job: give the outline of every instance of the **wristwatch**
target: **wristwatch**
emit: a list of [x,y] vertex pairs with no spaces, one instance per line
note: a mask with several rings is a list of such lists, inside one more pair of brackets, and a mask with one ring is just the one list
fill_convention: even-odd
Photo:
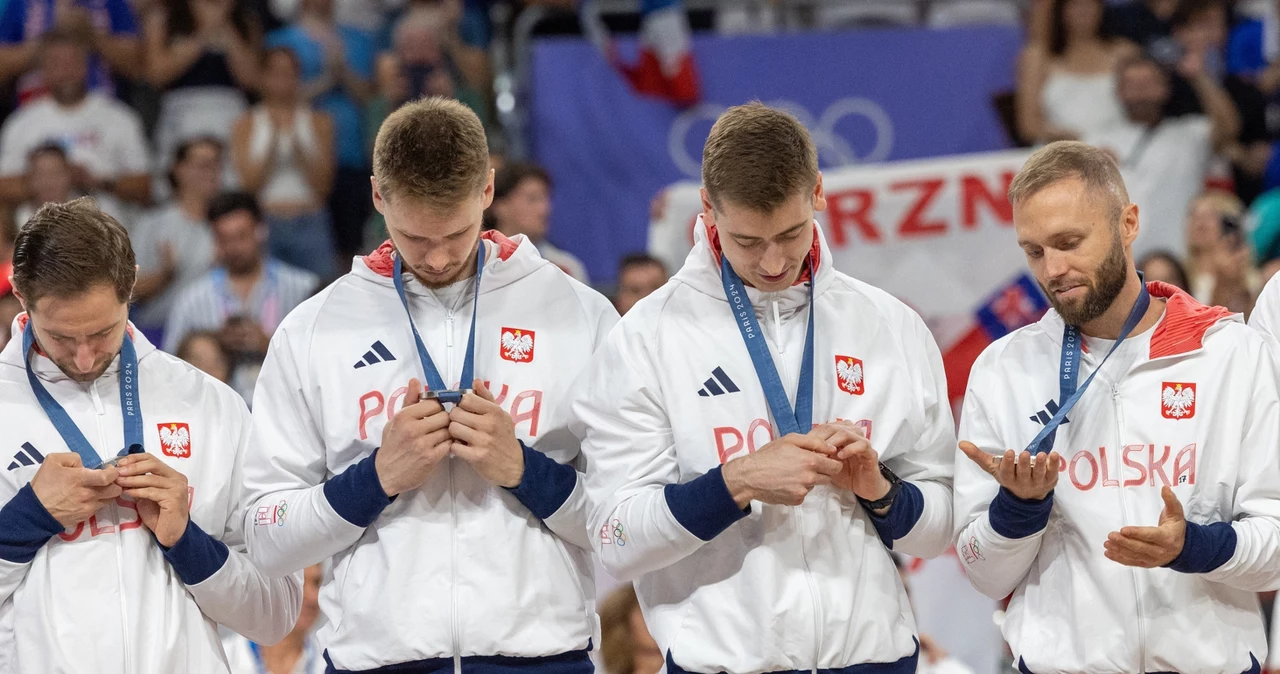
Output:
[[858,497],[859,503],[866,509],[872,512],[889,508],[902,487],[902,480],[897,476],[886,466],[881,462],[879,468],[881,475],[889,482],[890,486],[889,490],[884,496],[877,500],[873,501],[868,500]]

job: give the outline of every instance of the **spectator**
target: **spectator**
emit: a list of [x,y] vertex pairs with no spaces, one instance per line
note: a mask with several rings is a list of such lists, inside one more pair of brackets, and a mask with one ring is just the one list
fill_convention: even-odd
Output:
[[1137,263],[1137,269],[1144,274],[1144,281],[1149,282],[1157,281],[1170,284],[1190,294],[1190,286],[1188,276],[1183,266],[1174,255],[1166,251],[1154,251],[1141,258]]
[[1118,68],[1118,92],[1127,117],[1120,125],[1083,140],[1111,152],[1119,164],[1132,201],[1140,206],[1141,230],[1133,250],[1139,255],[1154,249],[1167,249],[1179,254],[1186,251],[1182,227],[1190,202],[1203,189],[1211,152],[1232,142],[1238,130],[1238,119],[1232,102],[1219,84],[1204,69],[1204,54],[1189,54],[1180,65],[1183,75],[1191,81],[1207,114],[1166,117],[1164,110],[1171,94],[1168,73],[1149,56],[1138,56],[1125,60]]
[[320,281],[316,275],[271,258],[266,251],[267,228],[253,196],[242,193],[228,193],[215,198],[209,208],[209,222],[214,237],[217,266],[185,288],[177,297],[165,329],[163,348],[171,354],[188,333],[201,330],[217,331],[232,360],[232,386],[251,402],[256,373],[266,352],[270,337],[285,315],[316,291]]
[[292,50],[276,47],[265,53],[261,102],[236,121],[233,131],[232,155],[242,187],[256,196],[265,212],[269,226],[271,255],[283,261],[308,270],[327,280],[334,275],[335,250],[329,216],[324,207],[334,174],[334,125],[329,115],[311,110],[299,96],[299,64]]
[[1019,133],[1026,141],[1041,143],[1093,135],[1122,122],[1124,114],[1116,95],[1116,67],[1119,61],[1137,52],[1132,43],[1110,38],[1101,32],[1103,0],[1052,0],[1047,7],[1050,12],[1047,42],[1031,41],[1024,50],[1019,61],[1017,109]]
[[314,565],[304,570],[303,598],[300,614],[293,630],[280,642],[272,646],[261,646],[235,634],[230,641],[224,641],[224,648],[227,652],[231,674],[325,674],[326,663],[320,647],[314,637],[313,628],[319,615],[319,594],[323,576],[320,565]]
[[1221,190],[1208,190],[1192,201],[1188,211],[1186,233],[1187,265],[1190,293],[1202,303],[1212,304],[1215,280],[1214,272],[1229,220],[1237,230],[1244,213],[1244,204],[1234,195]]
[[414,0],[396,26],[393,37],[394,50],[408,74],[410,98],[435,95],[456,98],[471,108],[484,123],[488,124],[489,108],[483,92],[493,88],[486,53],[464,44],[459,36],[459,23],[463,16],[460,0]]
[[[408,81],[399,58],[393,52],[384,52],[378,55],[376,73],[377,92],[366,108],[365,115],[365,132],[366,150],[371,156],[377,134],[383,122],[393,112],[410,99]],[[362,250],[375,250],[387,237],[385,217],[375,209],[370,212],[369,219],[364,228]]]
[[64,203],[82,195],[75,192],[74,185],[74,174],[67,156],[61,145],[47,143],[37,147],[28,154],[27,169],[25,176],[25,189],[30,198],[19,206],[16,211],[16,222],[23,224],[45,203]]
[[135,307],[131,312],[132,321],[156,343],[163,343],[161,333],[178,295],[184,287],[207,273],[214,263],[214,241],[207,221],[209,205],[220,189],[220,176],[223,163],[223,146],[217,138],[190,139],[178,146],[168,177],[175,197],[169,203],[140,219],[131,237],[140,272],[134,290]]
[[1195,199],[1189,209],[1187,223],[1188,270],[1192,295],[1203,304],[1223,306],[1240,313],[1248,313],[1264,283],[1253,266],[1253,251],[1244,231],[1244,205],[1235,195],[1218,190],[1209,190]]
[[1123,38],[1143,48],[1159,58],[1170,53],[1175,53],[1176,49],[1171,40],[1171,19],[1181,0],[1129,0],[1109,6],[1104,17],[1103,29],[1109,34]]
[[549,175],[540,167],[528,163],[510,162],[495,177],[494,199],[488,213],[491,227],[507,236],[524,235],[536,246],[543,258],[558,266],[572,277],[584,283],[589,283],[584,265],[573,255],[554,246],[546,239],[550,209],[550,193],[552,185]]
[[38,62],[43,35],[55,31],[75,36],[93,53],[87,67],[87,87],[113,96],[114,90],[111,74],[130,78],[141,73],[140,47],[137,21],[128,0],[8,0],[0,17],[0,71],[0,80],[7,83],[21,76],[17,84],[18,101],[23,104],[49,92],[49,83],[43,80],[42,73],[32,71]]
[[664,656],[648,630],[633,586],[628,583],[615,590],[605,598],[600,608],[601,632],[601,655],[605,674],[657,674],[665,664]]
[[659,260],[651,255],[641,253],[625,256],[619,265],[618,274],[618,286],[614,302],[620,315],[625,315],[637,302],[655,291],[667,282],[669,276],[665,265]]
[[150,192],[148,152],[139,116],[132,110],[112,97],[87,90],[88,53],[83,43],[73,33],[57,30],[46,34],[41,58],[43,77],[51,95],[21,107],[0,126],[0,198],[13,205],[31,200],[24,174],[31,149],[53,142],[61,145],[72,163],[73,190],[93,196],[101,208],[123,222],[129,222],[124,202],[141,205],[148,203]]
[[1238,219],[1227,217],[1222,219],[1222,235],[1209,269],[1212,276],[1212,292],[1207,304],[1225,307],[1234,312],[1247,315],[1251,312],[1258,293],[1262,286],[1253,262],[1253,252]]
[[361,31],[335,24],[333,17],[333,0],[302,0],[302,11],[296,25],[277,30],[268,36],[267,45],[289,47],[299,58],[306,99],[332,119],[335,133],[337,170],[331,178],[332,190],[327,190],[336,246],[341,256],[347,261],[361,248],[363,228],[372,209],[369,156],[364,143],[362,110],[374,91],[372,81],[375,51],[372,41]]
[[175,147],[184,140],[194,137],[213,137],[229,143],[232,125],[248,106],[243,90],[255,90],[258,86],[262,29],[247,0],[161,0],[146,14],[143,32],[146,54],[146,80],[163,91],[155,135],[157,163],[166,168]]
[[17,231],[11,211],[7,209],[0,209],[0,351],[6,346],[10,338],[14,319],[22,310],[21,303],[13,293],[9,278],[12,276],[12,254]]
[[228,383],[230,378],[230,358],[223,348],[218,334],[211,331],[197,331],[188,333],[180,342],[174,355],[205,373],[224,383]]

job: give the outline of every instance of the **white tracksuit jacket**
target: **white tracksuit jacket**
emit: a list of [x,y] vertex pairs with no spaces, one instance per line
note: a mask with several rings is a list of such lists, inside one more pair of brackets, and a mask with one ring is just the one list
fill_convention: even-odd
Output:
[[[1165,312],[1156,327],[1126,339],[1058,429],[1054,449],[1065,458],[1054,493],[1043,502],[1020,502],[957,450],[955,492],[959,555],[975,588],[996,599],[1013,593],[1003,630],[1016,658],[1028,672],[1233,674],[1253,670],[1266,658],[1267,644],[1255,592],[1280,587],[1280,403],[1272,345],[1224,309],[1205,307],[1169,285],[1151,283],[1152,300],[1165,299]],[[992,453],[1025,449],[1057,405],[1063,321],[1053,312],[987,347],[970,374],[959,436]],[[1103,546],[1108,534],[1127,526],[1157,526],[1163,507],[1162,486],[1171,485],[1185,512],[1189,527],[1183,553],[1168,568],[1136,569],[1106,559]],[[1094,371],[1111,343],[1086,339],[1079,382]]]
[[[264,643],[276,643],[292,629],[301,608],[301,573],[273,580],[258,570],[244,554],[240,464],[249,439],[250,417],[243,400],[231,389],[152,345],[134,329],[146,450],[187,477],[190,496],[190,524],[182,539],[166,552],[143,525],[133,500],[121,497],[88,520],[66,530],[43,508],[28,484],[48,454],[70,451],[32,393],[24,367],[21,332],[27,320],[24,313],[15,321],[14,336],[0,355],[0,427],[7,438],[0,463],[8,468],[0,478],[0,574],[0,674],[225,674],[229,669],[220,644],[217,622]],[[43,355],[32,353],[33,370],[102,457],[111,459],[125,445],[118,381],[119,358],[91,385],[76,384]],[[189,442],[186,448],[161,442],[161,428],[187,429]]]
[[[798,508],[757,503],[740,511],[724,485],[720,465],[764,446],[774,435],[768,404],[722,288],[716,245],[699,222],[694,247],[681,270],[665,286],[633,307],[611,334],[576,387],[571,429],[582,438],[592,510],[591,538],[605,568],[617,578],[634,580],[649,630],[668,657],[668,671],[755,673],[823,668],[861,672],[915,672],[915,621],[888,548],[923,557],[937,556],[950,544],[954,429],[939,350],[919,315],[886,293],[832,269],[825,241],[815,233],[817,252],[813,422],[848,420],[862,425],[885,464],[910,485],[904,487],[885,519],[872,518],[851,493],[819,485]],[[804,283],[775,294],[746,289],[787,393],[793,405],[808,317],[808,291]]]
[[[585,535],[588,501],[575,464],[579,442],[565,429],[569,384],[618,317],[608,300],[541,258],[530,241],[485,232],[486,257],[475,338],[475,376],[485,381],[515,422],[517,437],[526,445],[524,482],[513,491],[493,486],[460,457],[443,460],[423,485],[388,502],[374,470],[374,455],[387,422],[401,407],[408,380],[423,377],[408,320],[393,285],[391,244],[354,263],[352,271],[291,312],[275,334],[254,395],[254,455],[246,466],[246,488],[253,504],[245,514],[250,556],[270,571],[283,574],[332,557],[332,571],[322,587],[320,601],[325,622],[317,636],[338,671],[365,670],[387,665],[459,657],[464,670],[473,657],[509,656],[536,659],[587,650],[595,628],[592,568]],[[454,290],[457,306],[447,306],[406,272],[406,289],[418,331],[447,385],[457,385],[470,327],[473,277]],[[513,352],[502,341],[506,332],[524,346]]]

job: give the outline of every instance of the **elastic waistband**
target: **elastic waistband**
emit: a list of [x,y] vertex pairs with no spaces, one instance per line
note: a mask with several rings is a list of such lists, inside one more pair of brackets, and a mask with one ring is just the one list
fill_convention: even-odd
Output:
[[[462,672],[468,674],[594,674],[595,668],[589,657],[590,644],[587,649],[549,656],[535,657],[489,656],[468,656],[460,658]],[[324,657],[327,664],[326,674],[345,674],[349,672],[409,674],[450,674],[454,668],[454,658],[433,658],[390,665],[368,670],[343,670],[335,668],[326,651]]]
[[[1249,669],[1245,670],[1242,674],[1261,674],[1261,665],[1251,652],[1249,656],[1251,664]],[[1034,674],[1026,665],[1023,659],[1019,656],[1018,665],[1018,671],[1022,674]],[[1151,672],[1147,674],[1178,674],[1175,672]]]
[[[912,654],[894,662],[856,664],[841,668],[829,668],[815,670],[820,674],[915,674],[917,670],[917,663],[919,652],[919,642],[915,639],[916,647]],[[676,665],[668,649],[666,660],[668,674],[693,674]],[[812,674],[812,670],[780,670],[769,674]],[[728,674],[723,672],[718,674]]]

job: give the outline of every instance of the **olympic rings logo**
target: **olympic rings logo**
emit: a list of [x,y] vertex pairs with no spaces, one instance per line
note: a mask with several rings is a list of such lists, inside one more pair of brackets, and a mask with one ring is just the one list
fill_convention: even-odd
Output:
[[[859,163],[873,163],[887,160],[892,150],[895,138],[893,121],[885,110],[873,100],[859,97],[846,97],[834,101],[816,120],[806,108],[794,102],[782,99],[765,102],[770,106],[783,110],[793,115],[809,130],[823,163],[829,166],[841,166]],[[720,104],[705,103],[684,111],[674,120],[669,131],[668,148],[671,159],[680,171],[691,178],[698,179],[701,174],[701,159],[691,154],[687,137],[694,126],[702,122],[714,122],[728,107]],[[839,123],[849,117],[862,118],[871,124],[875,133],[875,144],[867,153],[859,155],[851,144],[836,128]]]

